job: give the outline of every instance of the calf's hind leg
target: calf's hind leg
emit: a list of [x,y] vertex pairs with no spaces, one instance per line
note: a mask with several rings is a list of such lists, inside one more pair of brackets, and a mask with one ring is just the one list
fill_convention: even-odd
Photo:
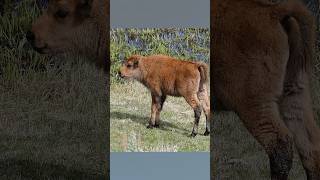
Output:
[[206,130],[204,134],[206,136],[208,136],[210,133],[210,101],[208,95],[208,93],[206,87],[202,88],[204,89],[199,90],[198,95],[198,97],[202,106],[204,112],[206,117]]
[[279,112],[277,103],[272,101],[256,102],[253,100],[248,102],[243,106],[239,109],[238,113],[242,121],[249,131],[255,138],[263,147],[267,153],[269,157],[271,173],[271,180],[286,180],[292,165],[293,151],[293,140],[292,136],[282,120]]
[[194,118],[195,116],[193,129],[191,135],[193,137],[195,137],[197,135],[198,131],[198,126],[201,114],[202,108],[199,100],[197,94],[195,94],[188,96],[184,97],[188,104],[193,108],[194,112]]
[[280,103],[280,109],[284,120],[290,130],[293,134],[295,145],[299,154],[301,160],[307,175],[308,180],[320,180],[320,131],[315,122],[312,110],[310,94],[308,83],[308,79],[305,73],[299,73],[297,78],[291,79],[287,79],[285,86],[283,95],[282,99]]

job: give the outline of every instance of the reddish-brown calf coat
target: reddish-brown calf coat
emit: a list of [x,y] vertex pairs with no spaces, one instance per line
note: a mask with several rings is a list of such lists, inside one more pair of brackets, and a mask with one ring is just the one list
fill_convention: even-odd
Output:
[[[162,108],[164,102],[167,95],[174,96],[183,96],[195,112],[195,126],[192,134],[195,136],[197,133],[197,126],[202,109],[204,110],[207,117],[209,116],[209,101],[207,89],[208,73],[208,66],[204,63],[178,60],[168,56],[162,55],[156,55],[144,57],[139,55],[135,55],[128,58],[124,63],[120,70],[120,77],[136,79],[147,87],[151,93],[153,102],[150,122],[148,127],[159,126],[159,114]],[[207,122],[207,129],[205,134],[209,135],[209,122]]]

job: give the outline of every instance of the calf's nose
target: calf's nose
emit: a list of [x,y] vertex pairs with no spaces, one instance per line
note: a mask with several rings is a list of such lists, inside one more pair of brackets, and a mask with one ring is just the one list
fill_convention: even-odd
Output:
[[35,36],[33,32],[29,31],[26,33],[26,38],[29,42],[33,42],[35,40]]

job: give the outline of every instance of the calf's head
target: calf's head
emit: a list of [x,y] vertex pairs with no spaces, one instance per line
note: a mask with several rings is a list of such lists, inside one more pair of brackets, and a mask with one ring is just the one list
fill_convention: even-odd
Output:
[[141,80],[142,76],[141,67],[141,62],[142,56],[136,55],[129,57],[128,59],[123,62],[121,67],[119,71],[119,76],[122,78],[128,79],[132,79]]
[[92,42],[95,41],[90,34],[95,34],[97,30],[91,11],[93,3],[93,0],[49,0],[48,8],[44,10],[42,15],[33,23],[31,30],[27,32],[26,37],[29,42],[30,42],[34,49],[41,53],[47,53],[52,54],[63,53],[74,50],[80,51],[84,50],[93,45]]

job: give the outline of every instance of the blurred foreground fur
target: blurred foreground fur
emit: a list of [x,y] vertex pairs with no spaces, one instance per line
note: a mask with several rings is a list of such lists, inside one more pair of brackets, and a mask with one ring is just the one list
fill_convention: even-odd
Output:
[[309,79],[311,72],[312,59],[314,58],[315,30],[313,17],[303,4],[294,0],[269,2],[261,0],[213,0],[211,11],[212,18],[211,22],[212,38],[212,56],[213,81],[211,88],[218,101],[228,108],[235,111],[249,131],[264,148],[270,159],[271,179],[287,179],[290,170],[292,165],[293,151],[295,145],[306,172],[308,179],[320,179],[320,132],[314,119],[312,108],[309,85]]
[[109,51],[108,47],[109,31],[108,33],[109,26],[108,22],[109,18],[109,0],[53,0],[49,2],[48,7],[40,17],[33,23],[32,30],[27,33],[27,38],[34,48],[36,50],[41,53],[51,54],[66,53],[80,54],[86,57],[94,63],[100,68],[104,68],[106,72],[108,72],[109,66]]
[[[55,55],[62,53],[67,53],[73,55],[79,55],[84,57],[93,63],[99,68],[103,69],[107,76],[106,86],[109,86],[109,75],[108,73],[110,68],[109,53],[109,30],[109,0],[53,0],[48,2],[48,7],[44,11],[42,15],[36,19],[32,26],[32,30],[27,33],[26,36],[28,40],[32,45],[34,49],[40,53],[51,54]],[[106,149],[102,148],[101,161],[105,163],[105,168],[101,170],[105,172],[109,171],[107,153],[109,150],[109,145],[100,145]],[[96,139],[102,143],[109,143],[108,141]],[[109,87],[106,88],[108,92]],[[109,114],[106,119],[109,117]]]
[[[63,32],[70,35],[70,40],[65,37],[58,37],[54,40],[62,46],[66,44],[64,51],[55,52],[44,50],[51,56],[44,56],[34,52],[25,38],[25,31],[30,30],[31,22],[39,12],[34,0],[25,0],[18,3],[12,3],[14,7],[13,11],[6,10],[0,21],[0,64],[0,112],[1,144],[0,171],[0,179],[105,179],[109,174],[107,153],[109,149],[108,142],[108,97],[106,91],[106,82],[107,76],[88,63],[83,63],[83,60],[90,60],[102,68],[108,68],[103,65],[102,56],[108,62],[107,34],[108,22],[108,17],[106,16],[101,27],[106,36],[97,33],[101,38],[101,47],[98,42],[90,47],[99,49],[86,52],[81,50],[80,45],[87,47],[85,37],[91,33],[85,30],[81,37],[79,33],[78,42],[73,42],[72,32]],[[70,23],[72,18],[68,16],[69,22],[64,25],[74,31],[82,23],[89,23],[85,19],[78,18],[77,24]],[[72,56],[61,56],[57,54],[72,51],[68,43],[73,43],[75,47]],[[65,28],[55,24],[55,28]],[[89,19],[93,20],[94,15],[90,15]],[[39,29],[46,28],[44,24]],[[54,39],[55,34],[49,35]],[[83,7],[90,7],[89,3]],[[80,51],[80,57],[76,54]],[[98,25],[95,30],[99,29]]]

